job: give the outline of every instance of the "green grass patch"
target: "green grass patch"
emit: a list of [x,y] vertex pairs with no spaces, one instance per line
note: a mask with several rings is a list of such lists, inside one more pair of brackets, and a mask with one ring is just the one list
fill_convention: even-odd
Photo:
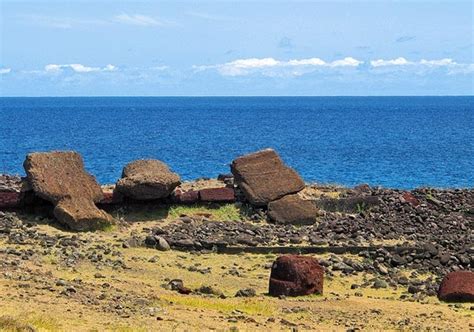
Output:
[[227,313],[237,310],[249,315],[259,315],[270,316],[275,314],[276,310],[275,306],[270,303],[268,299],[257,298],[247,299],[229,299],[207,298],[191,296],[173,295],[160,295],[160,305],[163,305],[163,300],[176,305],[181,305],[187,307],[209,310],[214,310]]
[[34,316],[28,316],[22,319],[15,318],[11,316],[0,316],[0,331],[17,332],[52,331],[56,331],[60,330],[60,326],[56,319],[51,318],[46,316],[32,315]]
[[240,209],[234,204],[224,204],[213,207],[208,205],[198,204],[192,205],[173,205],[169,207],[168,214],[168,218],[175,219],[182,215],[193,216],[201,215],[205,215],[209,214],[211,219],[216,220],[224,221],[228,220],[233,221],[237,221],[242,220]]

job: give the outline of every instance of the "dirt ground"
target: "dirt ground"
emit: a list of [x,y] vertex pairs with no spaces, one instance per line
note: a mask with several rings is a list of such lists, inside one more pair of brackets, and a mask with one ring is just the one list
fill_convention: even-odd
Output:
[[[253,254],[228,255],[212,253],[204,254],[175,251],[162,251],[140,247],[124,248],[122,241],[155,225],[162,225],[161,221],[138,221],[126,227],[117,227],[106,231],[79,234],[81,246],[75,250],[81,253],[74,264],[66,264],[62,258],[71,248],[47,250],[37,244],[13,244],[0,241],[0,260],[3,264],[0,277],[0,331],[190,331],[205,330],[228,331],[289,331],[406,330],[436,330],[467,331],[474,329],[474,317],[473,304],[448,304],[439,302],[435,296],[416,301],[410,295],[402,300],[400,296],[408,294],[406,288],[387,288],[383,289],[363,288],[350,289],[352,284],[360,284],[375,276],[361,273],[354,276],[326,276],[324,283],[324,294],[292,298],[274,298],[267,295],[271,263],[278,256]],[[181,279],[186,287],[195,290],[203,286],[211,286],[213,295],[195,292],[186,296],[164,287],[173,279]],[[35,226],[39,232],[61,237],[69,237],[74,234],[50,225]],[[252,287],[258,294],[254,297],[235,297],[236,291]],[[100,261],[94,259],[99,253]]]

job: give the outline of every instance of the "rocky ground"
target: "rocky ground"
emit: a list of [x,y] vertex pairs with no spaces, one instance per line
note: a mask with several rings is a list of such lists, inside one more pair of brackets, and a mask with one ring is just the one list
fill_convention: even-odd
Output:
[[[194,205],[190,206],[131,205],[108,207],[109,212],[121,222],[112,228],[92,233],[72,233],[57,225],[47,212],[0,212],[0,290],[2,305],[0,328],[15,330],[177,330],[215,329],[222,330],[325,330],[399,329],[468,330],[473,329],[474,304],[470,303],[450,304],[437,301],[436,292],[441,278],[451,270],[473,270],[474,191],[422,189],[409,192],[362,186],[352,189],[309,185],[300,195],[315,200],[320,209],[317,223],[309,226],[277,225],[266,221],[266,211],[242,203]],[[293,298],[274,298],[267,296],[270,267],[279,250],[303,251],[319,248],[313,255],[326,267],[324,295]]]

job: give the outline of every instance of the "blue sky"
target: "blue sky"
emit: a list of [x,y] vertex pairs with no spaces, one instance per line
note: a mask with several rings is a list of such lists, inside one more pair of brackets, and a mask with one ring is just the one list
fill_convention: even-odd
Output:
[[15,1],[1,0],[0,96],[150,95],[357,95],[472,95],[474,74],[473,45],[473,5],[471,1],[333,1],[329,2],[269,1],[160,2],[156,1]]

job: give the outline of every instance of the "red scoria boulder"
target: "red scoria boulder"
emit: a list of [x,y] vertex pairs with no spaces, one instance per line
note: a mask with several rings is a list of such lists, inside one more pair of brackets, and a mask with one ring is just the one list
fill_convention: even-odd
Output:
[[416,206],[420,205],[420,203],[419,201],[412,193],[408,192],[404,192],[402,195],[403,200],[416,207]]
[[438,298],[443,301],[462,302],[474,302],[474,272],[466,271],[456,271],[447,274],[442,281],[438,293]]
[[269,285],[269,295],[274,296],[278,296],[282,295],[289,296],[299,296],[313,294],[323,294],[323,288],[324,268],[319,265],[318,261],[314,258],[306,256],[294,255],[284,255],[277,258],[272,267]]

